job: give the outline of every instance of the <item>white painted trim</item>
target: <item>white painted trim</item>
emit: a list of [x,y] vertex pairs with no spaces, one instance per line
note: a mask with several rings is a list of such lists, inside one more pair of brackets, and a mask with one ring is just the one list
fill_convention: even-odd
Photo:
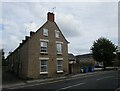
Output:
[[73,61],[70,61],[69,64],[73,64]]
[[57,73],[63,73],[63,71],[57,71]]
[[49,42],[49,40],[45,39],[40,39],[40,41],[47,42]]
[[63,58],[56,58],[56,60],[63,60]]
[[39,57],[39,60],[49,60],[49,58],[41,57]]
[[57,52],[57,54],[62,54],[62,52]]
[[62,44],[64,43],[60,41],[56,41],[56,43],[58,43]]
[[41,52],[39,53],[48,54],[48,52],[47,52]]
[[48,74],[48,72],[40,72],[40,74]]

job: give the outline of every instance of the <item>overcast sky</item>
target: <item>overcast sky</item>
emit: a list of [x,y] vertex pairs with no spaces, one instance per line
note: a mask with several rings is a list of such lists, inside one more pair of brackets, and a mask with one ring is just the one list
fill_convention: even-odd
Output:
[[[13,51],[19,44],[24,39],[26,35],[29,35],[30,30],[35,31],[44,24],[47,20],[47,12],[53,12],[52,8],[55,7],[57,8],[54,10],[55,16],[55,20],[63,34],[70,43],[68,47],[69,53],[72,53],[76,55],[81,54],[89,53],[90,52],[90,48],[95,40],[102,36],[110,40],[115,44],[117,45],[118,43],[118,2],[108,2],[108,0],[105,2],[56,2],[2,2],[2,17],[0,20],[0,35],[0,42],[0,48],[4,48],[4,51],[7,53],[4,55],[7,55],[9,51]],[[10,0],[5,0],[8,1]],[[112,1],[114,0],[109,0]]]

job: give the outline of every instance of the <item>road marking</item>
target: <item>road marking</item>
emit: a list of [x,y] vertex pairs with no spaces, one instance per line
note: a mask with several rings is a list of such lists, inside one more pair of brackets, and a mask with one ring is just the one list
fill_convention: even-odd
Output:
[[105,77],[96,79],[97,80],[101,80],[114,77],[115,76],[109,76]]
[[63,90],[74,87],[85,84],[87,83],[80,83],[78,84],[77,84],[69,86],[62,88],[61,88],[55,91],[57,91]]

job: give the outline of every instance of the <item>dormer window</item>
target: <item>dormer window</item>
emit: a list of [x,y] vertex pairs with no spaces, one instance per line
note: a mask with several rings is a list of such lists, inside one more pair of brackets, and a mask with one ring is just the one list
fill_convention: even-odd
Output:
[[59,31],[55,30],[55,37],[58,38],[60,37],[60,35]]
[[48,36],[48,29],[43,28],[43,34],[44,36]]

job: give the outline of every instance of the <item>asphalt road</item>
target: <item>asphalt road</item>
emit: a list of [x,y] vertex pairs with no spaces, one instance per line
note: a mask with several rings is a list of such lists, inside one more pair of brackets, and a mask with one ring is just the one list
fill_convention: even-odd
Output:
[[100,90],[98,91],[114,91],[118,88],[120,87],[120,69],[119,71],[113,70],[115,71],[107,71],[95,74],[91,74],[83,76],[72,77],[70,78],[59,80],[43,83],[38,83],[30,84],[22,86],[10,88],[8,89],[26,89],[26,90],[35,89],[44,90],[42,89],[46,90],[44,89],[48,90],[49,89],[51,91],[58,91],[71,90],[75,90],[84,91],[85,89],[87,90],[96,91]]

